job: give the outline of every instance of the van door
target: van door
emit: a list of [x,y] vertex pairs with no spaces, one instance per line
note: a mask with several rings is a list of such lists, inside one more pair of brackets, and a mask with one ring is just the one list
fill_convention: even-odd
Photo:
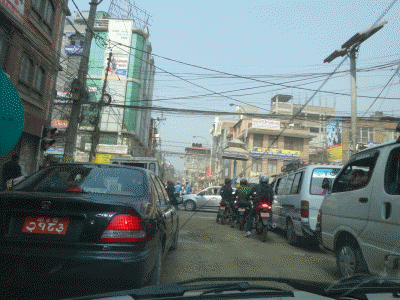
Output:
[[323,203],[324,208],[323,211],[322,236],[325,246],[333,250],[333,241],[335,233],[343,229],[352,234],[357,239],[366,226],[371,202],[372,185],[370,183],[380,151],[375,150],[362,153],[353,157],[348,164],[344,167],[335,180],[332,189],[331,193],[326,196]]
[[283,208],[282,201],[284,196],[283,193],[284,188],[286,181],[286,175],[285,175],[280,178],[277,181],[274,192],[275,194],[274,200],[272,208],[273,218],[273,222],[275,223],[277,227],[283,229],[283,224],[282,219],[285,220],[282,216],[283,212]]
[[291,195],[291,191],[295,175],[294,173],[288,175],[283,191],[282,200],[282,217],[281,221],[284,228],[286,228],[286,221],[289,216],[291,220],[292,218],[293,224],[296,232],[297,234],[300,230],[301,232],[300,215],[298,211],[297,212],[296,195]]
[[[370,209],[367,226],[361,235],[363,242],[362,248],[366,259],[370,264],[370,268],[382,270],[385,256],[392,254],[400,255],[400,243],[399,239],[400,233],[400,146],[393,149],[387,149],[387,155],[382,154],[378,163],[381,167],[377,169],[374,175],[373,182],[374,186],[370,201]],[[388,157],[387,161],[384,160]]]

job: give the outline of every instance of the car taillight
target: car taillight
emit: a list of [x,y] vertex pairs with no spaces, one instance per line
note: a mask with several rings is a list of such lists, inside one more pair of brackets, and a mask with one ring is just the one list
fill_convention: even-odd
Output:
[[67,191],[69,191],[82,192],[82,188],[78,187],[67,187]]
[[309,202],[307,201],[301,201],[301,217],[304,218],[309,218]]
[[129,215],[121,214],[113,217],[113,218],[108,225],[100,239],[100,242],[111,243],[131,243],[138,242],[146,240],[146,235],[145,226],[143,221],[141,217],[137,215]]

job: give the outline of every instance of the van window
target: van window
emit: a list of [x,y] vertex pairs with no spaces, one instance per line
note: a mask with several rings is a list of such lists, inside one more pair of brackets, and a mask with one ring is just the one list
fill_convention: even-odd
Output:
[[386,193],[393,195],[399,195],[400,193],[400,146],[392,151],[389,157],[388,162],[386,167],[385,180],[385,189]]
[[155,163],[150,163],[149,166],[149,170],[155,173],[156,171],[156,167]]
[[371,179],[372,175],[378,157],[379,156],[375,155],[364,158],[358,160],[356,159],[352,161],[345,167],[341,171],[333,184],[332,193],[350,191],[360,189],[366,187]]
[[291,194],[299,194],[301,189],[302,178],[303,176],[303,172],[299,172],[301,173],[296,173],[295,176],[292,187],[291,192]]
[[122,162],[122,165],[128,166],[132,166],[136,167],[145,168],[147,167],[147,164],[145,163],[140,163]]
[[284,194],[286,195],[290,194],[292,186],[294,180],[295,174],[290,174],[288,177],[288,178],[286,182],[284,190]]
[[280,182],[278,182],[277,195],[282,195],[283,193],[283,191],[285,186],[286,178],[288,177],[284,177],[280,179]]
[[329,181],[331,187],[336,176],[340,171],[339,167],[335,169],[333,168],[317,168],[315,169],[314,169],[312,174],[310,188],[310,194],[313,195],[325,195],[328,191],[323,185],[324,179]]

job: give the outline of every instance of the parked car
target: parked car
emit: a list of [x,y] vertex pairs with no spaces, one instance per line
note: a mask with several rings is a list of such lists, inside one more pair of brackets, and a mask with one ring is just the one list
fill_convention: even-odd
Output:
[[167,193],[160,179],[152,172],[142,168],[126,166],[83,163],[71,163],[43,169],[20,183],[11,191],[0,193],[1,235],[0,239],[2,245],[0,253],[7,272],[6,278],[24,281],[28,278],[38,280],[77,278],[81,281],[85,278],[110,279],[116,282],[126,282],[131,286],[141,286],[159,283],[164,257],[168,250],[178,246],[179,218],[177,210],[170,204]]
[[336,255],[337,266],[342,276],[347,277],[359,272],[378,274],[386,268],[386,272],[398,274],[400,270],[400,138],[395,142],[391,142],[361,151],[353,155],[339,174],[333,183],[332,189],[327,194],[320,209],[318,220],[318,234],[320,241],[325,248]]
[[299,237],[314,237],[316,228],[318,212],[323,200],[326,190],[322,188],[322,183],[324,179],[333,180],[340,170],[340,166],[336,165],[322,164],[303,164],[299,162],[295,162],[283,167],[284,173],[276,177],[273,181],[274,199],[272,205],[273,224],[278,228],[286,231],[287,242],[294,245]]
[[210,207],[219,207],[220,202],[221,198],[220,192],[221,186],[215,186],[206,188],[195,194],[183,195],[182,197],[184,206],[186,210],[193,211],[199,208]]

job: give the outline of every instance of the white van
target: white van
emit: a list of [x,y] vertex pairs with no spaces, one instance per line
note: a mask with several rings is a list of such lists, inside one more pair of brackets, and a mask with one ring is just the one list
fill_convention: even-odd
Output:
[[327,190],[322,188],[322,183],[325,178],[332,182],[340,170],[341,165],[319,164],[308,164],[299,162],[295,162],[282,167],[283,174],[276,177],[273,182],[274,198],[272,206],[273,221],[277,228],[285,230],[287,238],[289,244],[295,244],[298,237],[314,237],[316,228],[318,213]]
[[[337,266],[342,276],[348,277],[358,273],[368,273],[378,274],[385,271],[394,276],[400,272],[400,137],[398,140],[367,149],[353,155],[338,175],[323,202],[318,219],[318,229],[317,234],[325,249],[333,252],[336,256]],[[400,122],[397,128],[400,132]]]
[[159,176],[159,166],[158,161],[156,158],[152,157],[112,157],[110,160],[110,164],[117,164],[122,165],[139,167],[150,170],[158,176]]

